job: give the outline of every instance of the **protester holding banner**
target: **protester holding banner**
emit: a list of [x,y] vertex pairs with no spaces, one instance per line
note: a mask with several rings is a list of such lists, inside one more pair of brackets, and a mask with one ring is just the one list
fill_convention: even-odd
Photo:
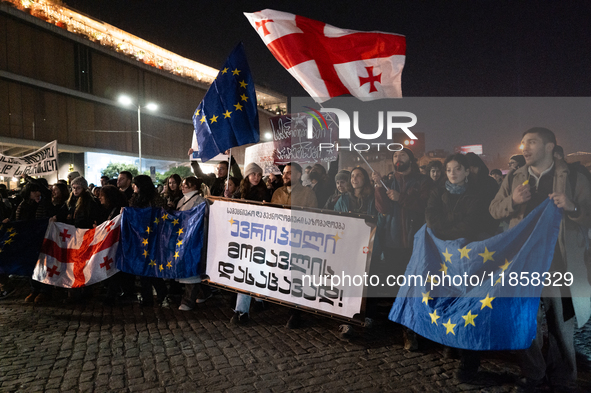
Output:
[[[134,193],[129,203],[130,207],[140,208],[153,207],[165,207],[166,203],[158,194],[154,185],[150,177],[146,175],[138,175],[133,178],[132,185]],[[162,307],[167,308],[170,304],[168,297],[168,290],[163,279],[159,278],[141,276],[140,280],[141,284],[141,294],[140,305],[149,307],[153,306],[154,302],[153,298],[152,287],[156,288],[158,304]]]
[[[111,185],[107,185],[100,188],[99,200],[103,209],[104,217],[103,221],[108,221],[113,219],[121,213],[121,209],[128,206],[128,200],[124,193],[115,186]],[[107,292],[105,299],[105,304],[113,304],[118,299],[129,298],[134,294],[135,276],[120,271],[109,278],[106,283],[107,288]]]
[[315,163],[310,171],[309,176],[311,187],[314,191],[318,202],[318,206],[324,206],[329,197],[333,194],[336,187],[335,185],[334,178],[338,169],[338,160],[336,165],[332,164],[328,175],[323,165]]
[[183,198],[183,193],[181,189],[181,177],[177,174],[173,174],[166,180],[167,188],[167,192],[163,195],[166,201],[168,208],[172,209],[176,209],[177,205],[181,198]]
[[283,174],[284,186],[276,190],[272,197],[271,203],[292,206],[299,206],[315,208],[319,206],[313,190],[308,187],[303,186],[301,182],[302,174],[302,169],[300,165],[294,162],[288,164],[284,167]]
[[[41,215],[46,213],[46,209],[39,209],[40,204],[49,203],[46,199],[42,197],[42,186],[36,183],[28,182],[24,187],[22,193],[23,200],[18,206],[16,212],[16,221],[27,221],[34,220],[38,218],[45,218]],[[37,305],[43,303],[50,299],[52,295],[52,287],[48,285],[40,283],[30,278],[31,293],[25,298],[25,302],[35,302]]]
[[72,180],[72,184],[71,185],[72,191],[65,207],[67,211],[65,223],[76,226],[76,228],[88,229],[93,228],[94,225],[101,223],[100,209],[95,200],[88,189],[88,184],[85,178],[80,176]]
[[262,168],[255,163],[250,163],[245,168],[245,178],[241,180],[239,191],[240,193],[240,198],[253,201],[270,202],[271,198],[271,193],[262,180]]
[[[272,198],[271,202],[276,204],[314,208],[318,207],[318,203],[315,194],[311,188],[303,186],[301,182],[302,174],[302,168],[298,163],[292,162],[284,166],[283,175],[284,186],[276,190]],[[294,309],[290,309],[290,318],[285,326],[288,328],[294,328],[299,327],[301,311]]]
[[352,191],[350,180],[351,176],[351,172],[345,170],[341,170],[336,174],[335,179],[336,188],[334,193],[328,198],[323,208],[329,210],[334,210],[336,204],[339,199],[345,194]]
[[[211,297],[211,291],[209,287],[201,284],[201,276],[194,276],[177,280],[185,286],[179,310],[184,311],[189,311],[193,309],[196,303],[202,303]],[[202,203],[206,201],[199,193],[203,181],[193,176],[189,176],[182,181],[181,186],[183,196],[179,201],[175,209],[181,211],[187,211]]]
[[[71,187],[72,191],[69,198],[60,213],[58,213],[58,218],[63,218],[64,214],[63,211],[66,211],[65,219],[64,223],[69,224],[81,229],[89,229],[102,223],[104,218],[101,213],[102,211],[95,200],[88,188],[88,183],[84,177],[78,176],[71,181]],[[67,303],[78,303],[82,301],[84,296],[90,293],[86,287],[84,288],[73,288],[68,290],[68,299],[64,301]]]
[[229,198],[240,198],[240,194],[239,190],[240,184],[240,180],[234,177],[230,176],[225,184],[225,186],[224,197]]
[[[473,241],[489,237],[493,233],[486,233],[482,212],[484,206],[488,206],[488,199],[482,198],[474,183],[467,180],[470,173],[470,163],[465,155],[458,153],[448,157],[443,164],[448,178],[443,187],[438,187],[432,191],[425,213],[426,217],[427,227],[431,229],[436,237],[443,240],[452,240],[463,238]],[[478,352],[473,351],[461,350],[461,364],[456,376],[463,381],[469,381],[475,376],[480,364],[480,357]],[[445,347],[444,355],[448,358],[452,356],[453,351],[451,347]]]
[[460,238],[466,238],[472,240],[478,240],[478,234],[483,232],[482,223],[482,218],[479,214],[479,206],[487,204],[479,197],[478,191],[473,183],[468,181],[469,170],[469,162],[465,155],[458,153],[448,157],[444,163],[447,176],[447,180],[444,185],[433,190],[430,196],[425,213],[427,225],[433,232],[437,238],[444,240],[452,240]]
[[[570,272],[574,279],[570,287],[548,286],[543,287],[537,318],[537,334],[530,348],[519,353],[523,378],[519,383],[530,390],[539,387],[547,378],[553,387],[565,389],[569,388],[576,389],[577,370],[574,343],[575,315],[579,329],[587,322],[591,314],[591,289],[584,260],[584,255],[587,243],[584,239],[585,228],[591,226],[591,186],[585,176],[570,170],[564,161],[553,158],[553,150],[556,145],[556,139],[553,132],[545,128],[536,127],[525,132],[522,137],[523,153],[526,165],[518,169],[511,175],[506,177],[490,206],[490,212],[495,219],[509,218],[511,228],[523,220],[539,205],[550,197],[556,206],[563,209],[561,224],[550,272]],[[541,352],[544,341],[542,326],[544,315],[546,319],[550,338],[548,351]]]
[[[251,200],[249,201],[268,202],[271,200],[271,194],[262,180],[262,168],[255,163],[249,163],[245,169],[245,177],[241,182],[239,191],[241,199]],[[237,294],[235,313],[231,319],[231,323],[238,324],[246,324],[249,320],[249,313],[251,301],[251,297],[243,294]],[[262,305],[262,300],[258,299],[256,300]]]
[[377,215],[377,211],[375,205],[374,188],[371,183],[369,176],[366,170],[361,167],[356,167],[351,171],[350,180],[350,185],[352,189],[352,192],[343,194],[336,203],[334,209],[335,211],[357,213],[371,215]]

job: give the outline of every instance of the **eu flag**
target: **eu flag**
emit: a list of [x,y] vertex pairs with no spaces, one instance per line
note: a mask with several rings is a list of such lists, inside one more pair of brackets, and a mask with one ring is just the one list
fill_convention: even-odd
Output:
[[547,273],[552,261],[559,230],[562,213],[549,198],[528,215],[521,223],[507,231],[484,241],[467,243],[465,239],[446,241],[436,238],[425,225],[415,236],[413,254],[406,271],[406,285],[401,288],[390,312],[389,319],[404,325],[422,336],[450,347],[477,350],[512,350],[529,348],[536,334],[536,318],[540,295],[544,285],[551,285],[556,278]]
[[233,147],[259,142],[259,125],[256,94],[253,79],[246,58],[243,45],[241,42],[233,51],[228,58],[193,115],[193,122],[199,148],[198,156],[204,162]]
[[117,269],[131,274],[143,276],[165,278],[186,278],[196,276],[201,273],[200,268],[201,255],[204,246],[205,212],[207,204],[205,202],[187,211],[176,211],[168,212],[161,208],[124,208],[121,224],[121,238],[117,254]]
[[8,222],[0,225],[0,273],[11,274],[31,277],[35,267],[48,225],[49,218],[36,220]]

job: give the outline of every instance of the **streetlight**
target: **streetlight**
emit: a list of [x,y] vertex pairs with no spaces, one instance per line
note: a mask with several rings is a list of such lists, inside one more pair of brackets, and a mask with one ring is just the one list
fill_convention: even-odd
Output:
[[[138,146],[139,168],[139,172],[141,175],[142,169],[141,143],[141,107],[138,103],[137,107],[138,121]],[[118,99],[119,103],[125,106],[134,105],[133,101],[130,97],[125,95],[121,95]],[[148,103],[143,107],[151,111],[155,111],[158,109],[158,105],[154,103]]]

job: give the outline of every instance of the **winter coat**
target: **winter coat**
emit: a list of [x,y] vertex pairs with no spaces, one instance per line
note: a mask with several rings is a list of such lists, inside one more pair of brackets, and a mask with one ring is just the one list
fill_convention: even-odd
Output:
[[401,193],[398,201],[393,201],[388,198],[386,191],[383,187],[376,188],[375,193],[376,208],[383,217],[383,229],[381,230],[382,244],[387,245],[391,248],[412,248],[415,234],[425,224],[425,211],[432,187],[432,181],[428,176],[420,174],[417,169],[405,176],[398,173],[394,173],[394,178],[389,185],[386,183],[389,188]]
[[425,213],[427,226],[431,228],[436,237],[443,240],[452,240],[463,238],[474,240],[486,238],[484,235],[477,236],[485,231],[482,224],[482,212],[485,202],[469,182],[465,192],[461,194],[451,194],[445,187],[440,187],[432,191],[427,206]]
[[281,187],[275,191],[272,197],[271,203],[290,206],[294,206],[314,208],[318,207],[317,199],[312,189],[306,187],[299,183],[292,185],[291,193],[287,191],[287,186]]
[[[573,284],[568,289],[570,293],[579,328],[586,323],[591,315],[591,286],[588,280],[587,269],[584,258],[585,251],[588,246],[587,229],[591,224],[591,186],[585,176],[580,173],[576,174],[576,186],[573,192],[569,177],[569,170],[567,164],[561,160],[555,160],[553,187],[553,192],[565,193],[567,197],[579,207],[581,213],[576,217],[571,217],[568,212],[563,212],[558,239],[559,248],[566,265],[566,271],[573,274]],[[489,209],[492,216],[497,219],[510,218],[509,226],[514,227],[524,218],[527,204],[513,206],[512,199],[512,191],[529,179],[528,165],[515,171],[512,180],[508,175],[503,181],[500,188]]]

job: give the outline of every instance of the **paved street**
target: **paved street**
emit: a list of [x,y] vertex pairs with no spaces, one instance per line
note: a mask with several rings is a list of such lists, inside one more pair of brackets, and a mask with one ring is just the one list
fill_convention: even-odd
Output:
[[[338,321],[306,314],[304,327],[288,331],[284,326],[288,318],[287,308],[274,305],[252,315],[249,326],[236,326],[229,323],[231,316],[230,296],[220,292],[193,311],[183,312],[173,305],[170,309],[141,308],[136,304],[115,307],[105,306],[95,297],[85,305],[62,305],[63,291],[56,293],[54,302],[40,306],[22,303],[28,292],[26,281],[18,281],[19,288],[16,295],[0,302],[0,392],[136,392],[225,391],[229,392],[280,391],[473,391],[504,392],[514,390],[513,381],[519,371],[510,353],[485,353],[477,385],[462,384],[452,376],[460,361],[443,359],[441,345],[422,340],[420,352],[408,353],[403,350],[400,326],[387,322],[379,322],[372,332],[363,332],[360,328],[356,337],[348,341],[338,338]],[[581,391],[591,391],[591,327],[587,326],[576,335],[579,356],[579,382]],[[381,311],[384,315],[387,310],[385,304]]]

